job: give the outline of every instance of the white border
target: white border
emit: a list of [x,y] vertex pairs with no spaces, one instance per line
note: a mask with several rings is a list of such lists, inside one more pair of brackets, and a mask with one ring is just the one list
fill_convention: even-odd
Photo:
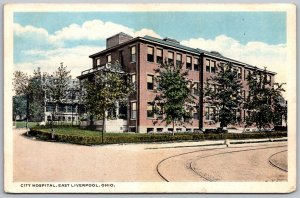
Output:
[[[186,192],[193,193],[197,192],[214,193],[243,193],[247,192],[274,193],[285,193],[294,191],[296,187],[296,7],[292,4],[193,4],[161,4],[153,3],[151,4],[11,4],[5,5],[4,12],[4,111],[4,128],[5,130],[4,143],[5,148],[4,153],[4,179],[6,192],[24,193],[57,193],[61,192],[66,193],[74,192],[83,193],[123,193],[127,192],[134,193],[148,192],[165,193]],[[280,11],[287,12],[287,43],[288,55],[287,60],[288,80],[287,84],[288,106],[288,121],[289,125],[288,140],[288,161],[289,167],[288,178],[288,182],[215,182],[211,183],[205,182],[176,182],[172,183],[156,182],[114,182],[115,188],[20,188],[20,182],[13,182],[13,157],[12,114],[12,71],[11,66],[13,62],[13,13],[18,11],[27,12],[48,12],[69,11],[73,12],[94,11],[117,12],[115,11],[128,12],[159,11],[239,11],[247,12],[259,11]],[[77,184],[72,182],[68,184]]]

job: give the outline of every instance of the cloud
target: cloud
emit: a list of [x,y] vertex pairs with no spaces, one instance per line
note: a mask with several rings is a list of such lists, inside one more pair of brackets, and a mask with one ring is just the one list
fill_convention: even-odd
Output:
[[45,29],[27,25],[28,26],[23,26],[17,23],[14,24],[14,70],[21,70],[30,74],[39,66],[44,71],[51,73],[59,66],[60,62],[64,62],[71,70],[73,77],[79,76],[82,70],[91,68],[92,64],[91,60],[88,56],[97,52],[104,50],[105,39],[120,32],[126,33],[134,37],[148,35],[161,38],[155,31],[149,29],[143,28],[137,31],[123,25],[110,22],[106,22],[97,19],[97,20],[86,21],[81,24],[71,24],[51,34]]
[[105,22],[96,18],[95,20],[86,21],[81,24],[76,24],[74,23],[55,32],[53,34],[49,34],[47,30],[42,28],[38,28],[33,26],[23,26],[17,23],[14,24],[14,30],[15,36],[24,40],[30,41],[34,44],[46,44],[50,46],[61,47],[66,46],[69,41],[96,41],[103,40],[120,32],[123,32],[130,35],[134,37],[139,36],[143,36],[147,35],[159,38],[161,38],[161,36],[153,30],[144,28],[137,30],[127,27],[123,25],[111,22]]
[[131,28],[118,24],[110,22],[104,22],[101,20],[90,20],[92,21],[87,21],[85,22],[81,25],[76,24],[72,24],[60,30],[55,32],[54,34],[50,36],[50,41],[54,43],[61,43],[65,41],[72,40],[98,40],[105,39],[120,32],[122,32],[130,34],[134,34],[134,30]]
[[144,28],[140,30],[135,32],[133,36],[136,37],[140,36],[141,37],[146,36],[146,35],[158,38],[161,38],[161,36],[159,35],[154,31],[150,29],[146,29]]
[[43,54],[43,57],[32,61],[18,63],[14,65],[14,70],[20,70],[29,74],[32,74],[34,69],[40,67],[42,72],[46,72],[52,74],[59,66],[62,61],[68,68],[71,72],[72,77],[74,78],[80,75],[83,70],[92,68],[92,60],[87,56],[94,53],[100,51],[104,50],[104,47],[78,46],[73,48],[59,48],[52,50],[30,50],[25,53],[26,56],[35,56]]
[[282,83],[287,83],[287,78],[286,67],[287,48],[285,44],[271,45],[262,42],[254,41],[243,44],[236,40],[225,35],[220,35],[212,39],[194,38],[187,40],[181,41],[181,44],[188,46],[205,50],[210,51],[218,51],[224,56],[262,68],[267,67],[267,69],[276,72],[277,74],[275,77],[276,81]]

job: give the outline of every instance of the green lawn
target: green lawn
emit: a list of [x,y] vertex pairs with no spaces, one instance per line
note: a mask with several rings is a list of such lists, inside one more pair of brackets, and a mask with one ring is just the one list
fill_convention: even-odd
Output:
[[[17,121],[16,124],[16,128],[25,128],[26,126],[26,121]],[[37,126],[38,122],[28,122],[28,126],[29,128]]]
[[[54,132],[57,134],[67,135],[82,136],[89,136],[87,137],[94,136],[102,136],[102,132],[100,131],[96,131],[81,129],[77,127],[73,127],[69,126],[71,127],[62,127],[54,128]],[[105,133],[105,136],[129,136],[146,135],[144,134],[126,133]],[[44,128],[43,131],[51,132],[51,129],[49,128]]]

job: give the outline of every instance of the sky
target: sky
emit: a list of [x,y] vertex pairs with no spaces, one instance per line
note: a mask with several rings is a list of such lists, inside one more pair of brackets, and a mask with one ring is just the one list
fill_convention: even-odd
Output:
[[92,61],[88,56],[105,49],[105,44],[106,38],[118,33],[123,32],[133,36],[142,36],[149,35],[159,38],[170,37],[179,41],[184,45],[210,51],[217,51],[227,57],[263,68],[264,67],[272,71],[277,72],[276,81],[281,83],[286,82],[286,73],[285,69],[287,52],[286,41],[286,12],[80,12],[16,12],[14,15],[14,70],[21,70],[31,75],[38,66],[43,71],[51,73],[63,62],[71,72],[73,78],[80,75],[81,71],[92,67]]

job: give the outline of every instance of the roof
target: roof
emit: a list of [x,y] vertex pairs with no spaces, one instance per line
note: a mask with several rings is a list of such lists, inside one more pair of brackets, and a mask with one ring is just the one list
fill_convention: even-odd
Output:
[[[244,66],[251,69],[257,68],[259,70],[263,71],[263,69],[258,68],[254,66],[241,62],[224,56],[218,52],[214,51],[210,52],[199,48],[193,48],[189,47],[173,42],[168,41],[153,37],[149,36],[144,36],[142,40],[144,39],[150,41],[158,43],[162,45],[169,46],[186,51],[192,52],[193,53],[202,54],[213,57],[236,63]],[[268,71],[267,69],[267,72],[272,74],[276,74],[276,72]]]
[[[263,69],[258,68],[254,66],[226,57],[219,53],[220,52],[212,51],[211,52],[198,48],[193,48],[186,46],[180,44],[180,43],[169,41],[165,39],[161,39],[146,35],[147,36],[141,37],[137,37],[132,39],[128,41],[112,47],[97,53],[93,54],[89,56],[91,58],[115,48],[122,46],[120,45],[124,45],[140,40],[145,41],[153,43],[156,43],[160,45],[169,47],[184,51],[186,51],[197,55],[201,55],[202,54],[207,56],[212,57],[226,61],[232,62],[237,64],[242,65],[247,68],[252,69],[256,68],[261,71],[263,71]],[[277,73],[267,70],[268,73],[276,75],[275,74]]]
[[158,43],[162,45],[170,46],[176,48],[186,51],[188,51],[194,53],[199,54],[199,53],[196,49],[189,47],[179,44],[175,43],[177,42],[172,42],[165,40],[160,39],[153,37],[149,36],[146,36],[142,37],[142,40],[145,40],[143,39],[150,41]]

